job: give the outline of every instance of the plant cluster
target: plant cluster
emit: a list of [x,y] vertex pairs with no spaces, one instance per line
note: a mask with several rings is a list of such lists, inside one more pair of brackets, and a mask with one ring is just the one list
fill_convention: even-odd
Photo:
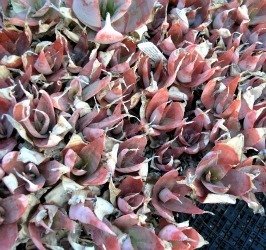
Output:
[[209,212],[201,209],[199,203],[236,203],[237,198],[244,200],[255,213],[264,213],[264,209],[254,195],[258,192],[266,192],[265,143],[266,137],[266,0],[259,0],[83,0],[1,0],[0,31],[0,249],[8,250],[23,245],[27,249],[89,249],[130,250],[193,249],[201,247],[207,243],[197,231],[178,218],[179,213],[198,215]]

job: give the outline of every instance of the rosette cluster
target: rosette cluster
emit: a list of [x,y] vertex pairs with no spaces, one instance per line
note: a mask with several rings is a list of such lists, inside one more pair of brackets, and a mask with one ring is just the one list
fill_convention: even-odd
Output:
[[266,1],[244,0],[240,1],[182,0],[64,0],[2,0],[0,9],[0,248],[8,250],[24,245],[28,249],[107,249],[114,250],[193,249],[201,247],[207,243],[198,232],[178,217],[178,212],[199,216],[208,212],[201,209],[200,203],[236,203],[237,199],[244,200],[255,213],[264,214],[264,207],[257,201],[256,192],[266,193],[266,169],[265,165],[266,135],[266,25]]

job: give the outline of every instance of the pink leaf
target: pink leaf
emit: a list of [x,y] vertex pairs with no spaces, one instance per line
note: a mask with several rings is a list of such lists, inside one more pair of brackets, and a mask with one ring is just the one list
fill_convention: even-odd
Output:
[[77,220],[82,223],[91,225],[103,231],[112,235],[116,235],[114,233],[106,224],[99,220],[89,207],[85,207],[84,204],[80,203],[76,205],[71,205],[69,211],[69,215],[70,219],[75,220]]
[[46,249],[43,245],[42,241],[42,237],[41,236],[44,230],[40,227],[37,226],[33,223],[29,223],[28,230],[29,230],[29,234],[35,246],[40,250],[44,250]]
[[46,56],[43,50],[42,50],[39,55],[37,60],[34,65],[35,69],[40,73],[46,75],[53,73],[53,72],[46,58]]
[[119,32],[114,29],[111,24],[110,15],[111,14],[107,13],[105,24],[103,28],[99,31],[97,33],[95,38],[95,42],[101,43],[104,44],[110,44],[121,41],[123,40],[124,36]]
[[92,83],[89,83],[89,85],[83,89],[82,94],[83,97],[82,97],[84,101],[86,101],[97,94],[97,93],[103,89],[109,84],[111,80],[111,76],[109,75],[102,79]]
[[101,23],[100,6],[99,0],[73,0],[73,4],[72,7],[75,14],[83,23],[93,29],[97,30],[101,27]]
[[6,224],[0,225],[0,250],[3,250],[12,249],[15,244],[18,237],[18,227],[16,223],[11,223],[13,224]]
[[146,108],[146,115],[147,119],[150,119],[151,116],[153,111],[160,105],[167,102],[168,100],[169,95],[167,89],[163,88],[158,91],[157,92],[152,98],[149,102]]
[[26,209],[28,205],[28,201],[27,196],[26,196],[22,194],[15,194],[1,200],[0,201],[0,207],[2,207],[4,209],[5,213],[4,220],[4,224],[14,223],[20,219],[26,210]]

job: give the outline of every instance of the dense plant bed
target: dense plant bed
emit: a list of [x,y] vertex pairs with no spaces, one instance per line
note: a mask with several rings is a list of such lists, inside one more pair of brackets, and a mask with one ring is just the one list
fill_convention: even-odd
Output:
[[[0,31],[0,249],[24,248],[29,249],[119,249],[128,250],[193,249],[202,247],[208,244],[205,231],[193,222],[198,219],[207,224],[217,211],[238,200],[252,211],[260,216],[264,213],[265,202],[261,204],[255,195],[266,193],[265,141],[266,137],[266,63],[266,1],[248,0],[231,1],[219,0],[96,0],[1,0]],[[236,242],[234,246],[243,247],[242,243]]]

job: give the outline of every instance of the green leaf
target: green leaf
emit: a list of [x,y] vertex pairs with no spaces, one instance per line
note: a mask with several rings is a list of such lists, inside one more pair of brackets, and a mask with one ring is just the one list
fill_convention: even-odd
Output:
[[15,13],[19,13],[24,11],[29,8],[30,8],[29,3],[28,5],[27,1],[13,0],[11,0],[11,2],[12,8]]
[[108,13],[109,13],[111,17],[114,14],[117,8],[115,5],[114,1],[112,0],[106,0],[108,1],[101,2],[100,10],[101,16],[105,21],[107,14]]

